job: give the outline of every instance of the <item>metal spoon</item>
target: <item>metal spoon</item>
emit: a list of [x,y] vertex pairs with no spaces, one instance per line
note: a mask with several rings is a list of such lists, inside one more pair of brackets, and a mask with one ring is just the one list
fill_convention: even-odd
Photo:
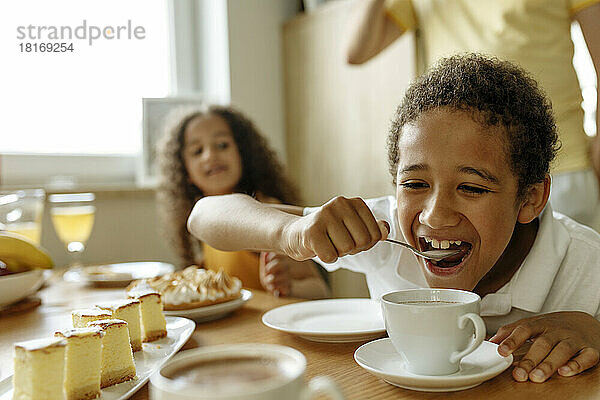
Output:
[[439,250],[435,250],[421,251],[406,243],[391,239],[387,238],[385,241],[406,247],[410,250],[415,254],[423,258],[438,261],[450,256],[458,254],[461,251],[457,250],[445,249]]

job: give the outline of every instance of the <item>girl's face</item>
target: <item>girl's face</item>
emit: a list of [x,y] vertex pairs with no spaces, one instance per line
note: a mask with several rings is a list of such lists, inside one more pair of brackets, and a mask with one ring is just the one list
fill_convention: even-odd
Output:
[[435,248],[454,248],[462,250],[460,254],[449,259],[435,263],[418,258],[429,286],[473,290],[481,278],[494,266],[509,242],[519,214],[520,204],[516,203],[518,180],[509,167],[507,151],[504,143],[505,133],[498,128],[483,126],[473,120],[470,113],[446,109],[437,109],[425,113],[412,124],[404,126],[399,142],[399,160],[397,178],[398,221],[404,238],[423,251]]
[[183,159],[190,181],[202,191],[205,196],[228,194],[233,192],[242,176],[242,163],[239,151],[228,123],[218,115],[207,115],[195,118],[189,122],[184,133]]

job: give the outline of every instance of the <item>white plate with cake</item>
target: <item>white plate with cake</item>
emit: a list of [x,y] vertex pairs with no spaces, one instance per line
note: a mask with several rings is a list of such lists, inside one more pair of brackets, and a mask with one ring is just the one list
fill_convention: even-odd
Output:
[[241,281],[236,277],[230,276],[222,270],[216,271],[208,270],[192,265],[182,270],[154,278],[135,281],[128,286],[128,290],[147,287],[159,292],[162,297],[165,315],[174,316],[179,316],[193,319],[197,322],[204,322],[221,318],[227,315],[240,307],[252,297],[252,292],[241,288]]
[[210,305],[188,309],[168,311],[164,311],[165,315],[170,316],[177,316],[189,318],[194,320],[197,322],[206,322],[222,318],[244,305],[249,300],[252,298],[252,292],[241,288],[241,295],[237,298],[226,302]]
[[133,280],[154,278],[160,276],[173,272],[175,268],[172,264],[161,262],[154,262],[148,261],[146,262],[132,262],[72,268],[63,275],[63,279],[68,282],[81,283],[99,286],[125,286]]
[[[97,399],[104,400],[124,400],[131,396],[145,384],[151,375],[155,372],[181,348],[187,341],[195,330],[195,323],[189,319],[177,317],[166,317],[167,336],[149,343],[143,343],[143,350],[133,353],[134,360],[137,373],[134,379],[101,389],[101,396]],[[13,396],[13,385],[12,376],[0,381],[0,400],[12,400]],[[83,358],[82,362],[88,361]]]

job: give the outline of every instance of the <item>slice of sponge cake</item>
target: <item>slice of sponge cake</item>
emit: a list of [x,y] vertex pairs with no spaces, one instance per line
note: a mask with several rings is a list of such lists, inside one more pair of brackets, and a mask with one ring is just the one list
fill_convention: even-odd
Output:
[[165,318],[163,312],[163,306],[160,293],[148,286],[138,286],[127,292],[128,297],[139,300],[140,302],[140,317],[143,342],[151,342],[166,336],[167,334]]
[[112,312],[98,308],[89,308],[87,309],[78,309],[72,311],[72,322],[74,328],[82,328],[87,327],[87,324],[92,321],[112,318]]
[[116,301],[97,304],[97,307],[110,312],[112,316],[109,318],[123,320],[127,322],[129,332],[129,336],[131,343],[131,347],[134,352],[137,351],[142,350],[141,331],[140,324],[140,301],[136,299],[125,299]]
[[14,343],[14,368],[13,385],[14,389],[13,400],[55,400],[64,398],[63,385],[64,365],[66,342],[59,338],[46,338]]
[[116,319],[104,320],[93,321],[89,323],[88,327],[101,327],[105,334],[102,339],[102,354],[101,385],[102,388],[126,381],[134,378],[136,374],[135,366],[127,328],[127,322]]
[[64,383],[67,400],[79,400],[94,399],[100,395],[101,361],[102,339],[104,335],[102,328],[98,327],[78,328],[54,333],[56,337],[63,338],[67,341],[66,356],[66,363]]

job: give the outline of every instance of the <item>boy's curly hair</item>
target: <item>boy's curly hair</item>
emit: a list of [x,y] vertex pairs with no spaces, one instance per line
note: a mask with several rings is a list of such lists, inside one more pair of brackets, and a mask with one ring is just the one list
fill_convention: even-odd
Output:
[[413,122],[429,110],[445,107],[473,113],[473,119],[479,123],[502,128],[506,133],[506,141],[510,165],[513,172],[518,179],[518,190],[517,199],[522,199],[530,186],[543,181],[560,146],[550,102],[536,82],[527,72],[513,63],[478,54],[465,54],[443,59],[430,70],[416,80],[408,89],[393,118],[387,141],[389,169],[395,185],[399,155],[398,142],[404,126]]
[[158,156],[160,175],[157,195],[160,215],[163,223],[183,266],[196,263],[194,245],[195,240],[187,230],[187,220],[196,201],[203,197],[203,192],[190,181],[183,159],[184,133],[189,123],[195,118],[210,115],[218,116],[224,119],[230,128],[240,153],[242,164],[242,177],[234,192],[243,193],[253,196],[257,193],[277,199],[285,204],[299,204],[300,200],[298,190],[284,174],[283,169],[275,153],[269,146],[266,139],[260,134],[252,122],[240,112],[231,107],[213,105],[191,111],[180,117],[174,125],[166,131],[158,147]]

